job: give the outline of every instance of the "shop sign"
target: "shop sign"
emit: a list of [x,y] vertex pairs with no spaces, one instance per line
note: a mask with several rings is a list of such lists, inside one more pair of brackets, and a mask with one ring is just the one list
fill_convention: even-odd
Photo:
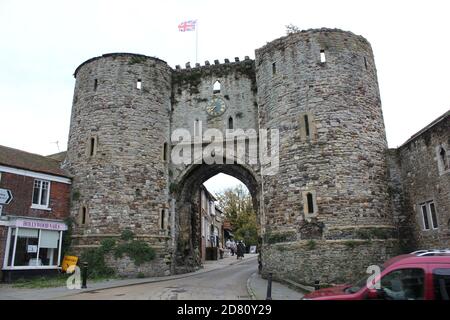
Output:
[[65,223],[61,222],[46,221],[42,220],[20,219],[16,219],[15,222],[14,226],[17,227],[22,228],[26,228],[41,229],[57,231],[63,231],[67,230],[67,226]]

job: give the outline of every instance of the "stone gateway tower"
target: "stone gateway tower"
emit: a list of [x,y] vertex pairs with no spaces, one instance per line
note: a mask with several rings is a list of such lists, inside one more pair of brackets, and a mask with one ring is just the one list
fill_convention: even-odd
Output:
[[[393,254],[396,242],[387,183],[385,155],[387,148],[375,65],[371,46],[363,37],[335,29],[319,29],[297,32],[271,42],[256,51],[256,60],[249,59],[209,63],[172,69],[162,60],[141,55],[122,53],[108,54],[88,60],[77,68],[68,150],[65,166],[73,175],[72,215],[76,221],[72,246],[78,250],[97,245],[106,237],[119,237],[122,230],[131,229],[137,237],[149,243],[158,253],[155,261],[137,267],[127,258],[115,262],[116,268],[122,274],[162,275],[192,271],[199,267],[199,240],[202,236],[202,222],[197,215],[200,206],[199,185],[220,171],[235,176],[245,183],[251,192],[261,226],[263,273],[273,272],[274,276],[309,284],[317,280],[328,283],[355,278],[371,264],[380,263]],[[169,155],[175,146],[170,137],[179,128],[184,128],[195,137],[212,128],[222,132],[239,129],[248,130],[278,129],[279,133],[278,155],[279,163],[277,175],[264,175],[264,165],[239,163],[223,154],[224,163],[174,163]]]

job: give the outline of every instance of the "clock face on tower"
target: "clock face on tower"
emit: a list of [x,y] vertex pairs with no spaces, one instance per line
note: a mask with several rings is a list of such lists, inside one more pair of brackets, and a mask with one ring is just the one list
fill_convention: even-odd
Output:
[[225,101],[221,98],[219,97],[215,97],[211,99],[210,103],[206,108],[207,113],[212,116],[218,116],[224,113],[226,109]]

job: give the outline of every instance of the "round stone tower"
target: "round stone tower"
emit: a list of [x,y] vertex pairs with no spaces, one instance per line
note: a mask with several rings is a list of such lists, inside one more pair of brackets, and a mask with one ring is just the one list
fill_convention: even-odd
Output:
[[72,245],[74,249],[81,249],[87,246],[97,245],[105,238],[118,238],[124,230],[129,229],[133,231],[137,239],[144,240],[157,250],[167,255],[165,259],[159,254],[154,262],[135,267],[129,259],[114,262],[118,272],[122,274],[142,272],[146,275],[161,275],[168,274],[170,270],[170,250],[168,180],[167,147],[170,135],[171,68],[162,60],[142,55],[123,53],[113,53],[90,59],[79,66],[75,71],[76,80],[73,103],[67,156],[65,165],[73,174],[71,215],[75,220]]
[[279,129],[279,170],[277,174],[263,177],[265,223],[266,228],[263,243],[263,271],[313,284],[316,279],[326,283],[353,278],[366,270],[369,265],[382,262],[390,255],[393,244],[393,225],[389,207],[386,179],[385,152],[387,148],[375,63],[371,47],[367,40],[350,32],[333,29],[319,29],[297,32],[271,42],[256,51],[256,74],[258,90],[259,118],[260,128]]

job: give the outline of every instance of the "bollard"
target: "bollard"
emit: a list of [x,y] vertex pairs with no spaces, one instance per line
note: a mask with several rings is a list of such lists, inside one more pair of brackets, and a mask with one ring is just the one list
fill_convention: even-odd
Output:
[[271,294],[272,288],[272,273],[270,273],[268,274],[268,278],[267,295],[266,300],[272,300]]
[[84,289],[87,288],[87,279],[88,263],[86,262],[83,263],[82,280],[82,287],[80,288]]
[[315,290],[319,290],[320,288],[320,280],[315,280],[314,284]]

